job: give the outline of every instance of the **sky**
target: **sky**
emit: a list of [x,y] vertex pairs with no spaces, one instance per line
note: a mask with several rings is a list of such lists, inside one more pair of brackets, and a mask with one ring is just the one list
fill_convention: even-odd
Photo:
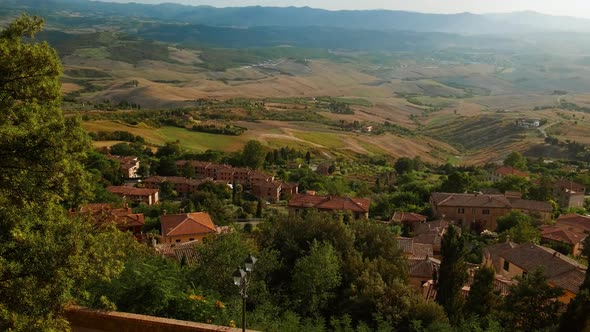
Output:
[[299,7],[306,6],[331,10],[352,9],[379,9],[402,10],[432,13],[458,13],[462,12],[483,13],[497,13],[528,10],[548,14],[573,16],[590,18],[590,0],[100,0],[111,2],[129,2],[152,3],[173,2],[191,5],[209,5],[217,7],[240,6],[251,6],[255,5],[266,6],[295,6]]

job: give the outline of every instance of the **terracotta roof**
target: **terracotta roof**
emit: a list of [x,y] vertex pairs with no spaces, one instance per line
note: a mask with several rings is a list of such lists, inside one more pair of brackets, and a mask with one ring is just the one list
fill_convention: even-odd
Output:
[[432,244],[416,243],[413,238],[397,237],[397,241],[398,247],[411,257],[417,259],[422,259],[433,256],[433,248]]
[[141,188],[122,186],[111,186],[106,188],[109,192],[116,194],[130,195],[139,196],[147,196],[152,195],[158,192],[158,190],[156,189],[151,189]]
[[573,245],[577,244],[587,237],[587,234],[585,234],[573,231],[560,227],[547,225],[540,226],[541,236],[542,240],[543,239],[562,242]]
[[412,253],[413,251],[413,239],[411,238],[401,237],[397,237],[397,244],[400,249],[405,253]]
[[293,207],[314,208],[326,210],[344,210],[358,212],[368,213],[370,204],[370,200],[362,198],[353,198],[333,196],[321,196],[301,194],[295,194],[289,202],[288,206]]
[[148,178],[147,178],[142,182],[155,183],[160,183],[167,182],[175,184],[186,184],[194,186],[198,186],[208,180],[205,180],[191,179],[183,177],[173,176],[168,177],[160,176],[153,176]]
[[503,242],[485,247],[483,250],[484,256],[489,256],[496,270],[500,270],[499,264],[499,260],[502,254],[518,246],[519,245],[511,241]]
[[532,272],[538,268],[542,267],[550,283],[556,285],[576,294],[583,280],[583,277],[579,278],[580,273],[585,274],[586,267],[552,249],[530,243],[526,243],[501,253],[500,256],[509,262],[528,272]]
[[268,189],[269,188],[277,190],[281,188],[283,184],[281,182],[265,180],[255,180],[252,184],[253,187],[259,187]]
[[555,182],[555,186],[562,190],[566,190],[576,192],[584,192],[586,188],[585,187],[584,185],[571,181],[573,180],[565,179],[561,179]]
[[553,207],[551,203],[543,201],[539,201],[529,200],[518,198],[508,198],[509,201],[513,208],[527,210],[536,211],[549,212],[553,212]]
[[438,233],[443,234],[449,224],[449,222],[444,220],[438,220],[434,221],[428,222],[417,224],[415,228],[414,233],[418,235],[422,234],[433,233]]
[[431,196],[432,201],[438,206],[457,207],[499,208],[513,208],[536,211],[551,212],[553,209],[552,204],[548,202],[528,200],[512,197],[507,197],[504,195],[469,194],[445,193],[432,193]]
[[495,172],[500,175],[505,176],[510,175],[520,177],[528,177],[529,175],[528,173],[524,172],[521,171],[509,166],[502,166],[497,168],[496,168]]
[[194,160],[188,160],[190,161],[184,160],[179,160],[175,162],[177,166],[182,166],[186,164],[187,162],[190,163],[191,166],[196,167],[203,167],[205,168],[212,164],[210,162],[206,162]]
[[416,213],[404,212],[395,212],[393,216],[392,217],[392,221],[397,222],[408,222],[417,223],[424,222],[427,220],[427,216],[421,215]]
[[96,203],[92,203],[82,206],[80,209],[80,213],[90,215],[94,221],[100,223],[111,222],[115,222],[119,228],[123,228],[139,226],[143,226],[145,222],[143,213],[137,214],[132,212],[131,208],[114,208],[112,204]]
[[426,258],[416,259],[408,259],[409,272],[409,276],[412,277],[425,278],[432,279],[434,272],[438,270],[440,266],[440,261],[431,257]]
[[432,193],[431,198],[437,206],[460,207],[479,207],[502,208],[510,208],[511,205],[507,198],[503,195],[468,194],[444,193]]
[[162,231],[162,235],[167,237],[197,234],[216,233],[216,229],[208,213],[202,212],[198,212],[196,213],[192,213],[168,215],[164,215],[160,217]]
[[590,217],[577,214],[568,214],[559,216],[556,220],[556,227],[568,228],[573,227],[581,229],[586,233],[590,233]]

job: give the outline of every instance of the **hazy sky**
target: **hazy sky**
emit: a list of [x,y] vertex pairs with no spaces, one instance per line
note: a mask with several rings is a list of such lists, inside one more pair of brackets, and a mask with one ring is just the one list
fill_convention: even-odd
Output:
[[209,5],[217,7],[258,5],[265,6],[307,6],[332,10],[347,9],[380,9],[403,10],[437,13],[450,13],[467,12],[478,13],[505,12],[531,10],[548,14],[576,16],[590,18],[590,0],[132,0],[100,0],[112,2],[132,2],[153,3],[172,2],[195,5]]

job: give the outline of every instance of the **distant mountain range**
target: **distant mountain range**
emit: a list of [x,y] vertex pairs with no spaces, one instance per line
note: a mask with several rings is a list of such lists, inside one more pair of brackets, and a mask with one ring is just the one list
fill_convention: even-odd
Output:
[[130,3],[124,4],[82,0],[4,0],[0,7],[16,10],[20,9],[42,13],[48,11],[65,11],[78,12],[83,15],[87,13],[99,13],[105,15],[132,16],[219,27],[236,27],[240,28],[253,27],[308,27],[341,28],[359,30],[396,30],[422,32],[440,32],[469,35],[488,34],[512,34],[553,31],[590,32],[590,20],[578,18],[546,15],[533,12],[519,12],[504,14],[477,15],[469,13],[449,14],[429,14],[400,11],[379,10],[331,11],[306,7],[246,7],[218,8],[207,6],[189,6],[169,3],[157,5]]

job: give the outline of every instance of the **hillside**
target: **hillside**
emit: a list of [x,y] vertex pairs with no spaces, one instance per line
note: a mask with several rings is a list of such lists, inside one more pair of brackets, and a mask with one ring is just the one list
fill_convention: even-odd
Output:
[[[455,33],[472,35],[481,34],[525,33],[539,31],[590,31],[590,21],[571,17],[559,17],[530,12],[490,15],[480,15],[465,13],[447,15],[385,10],[330,11],[305,7],[239,7],[217,8],[209,6],[188,6],[168,3],[157,5],[149,5],[133,3],[114,3],[83,0],[56,0],[39,2],[35,0],[6,0],[4,6],[15,10],[22,9],[32,9],[41,14],[56,11],[91,12],[109,15],[122,15],[221,27],[227,26],[242,27],[303,27],[310,26],[353,29],[382,30],[393,30]],[[70,17],[66,21],[76,22],[76,17]]]

